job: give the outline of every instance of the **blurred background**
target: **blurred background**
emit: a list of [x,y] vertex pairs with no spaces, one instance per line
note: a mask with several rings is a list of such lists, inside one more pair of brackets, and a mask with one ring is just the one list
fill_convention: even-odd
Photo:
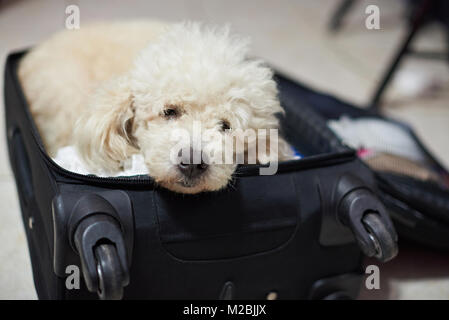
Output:
[[[65,26],[66,6],[74,4],[80,7],[80,27],[93,21],[144,18],[155,18],[168,21],[197,20],[218,24],[230,23],[234,32],[252,37],[252,55],[264,58],[272,66],[311,87],[363,107],[371,105],[375,93],[411,30],[409,1],[373,0],[344,1],[328,0],[239,0],[167,0],[161,1],[77,0],[0,0],[0,60],[4,62],[8,53],[34,45]],[[445,166],[449,168],[449,33],[443,23],[429,20],[413,38],[413,49],[430,53],[426,56],[404,56],[378,100],[383,114],[408,122],[428,148]],[[14,180],[9,165],[6,148],[3,99],[0,104],[0,255],[0,299],[36,299],[28,253]],[[366,264],[376,264],[380,266],[381,290],[362,290],[360,299],[449,299],[449,254],[407,243],[401,242],[399,257],[385,264],[367,260]],[[380,29],[368,29],[365,25],[366,16],[365,9],[370,5],[377,5],[380,11]],[[3,91],[3,76],[0,82]]]

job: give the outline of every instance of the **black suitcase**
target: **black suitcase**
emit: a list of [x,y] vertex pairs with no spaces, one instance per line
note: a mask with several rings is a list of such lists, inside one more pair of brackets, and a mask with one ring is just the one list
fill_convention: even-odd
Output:
[[404,129],[416,143],[427,162],[435,173],[440,176],[443,183],[438,183],[431,181],[424,181],[405,175],[390,173],[378,170],[374,172],[378,188],[378,194],[386,206],[393,221],[400,238],[446,252],[449,248],[449,172],[431,153],[419,139],[410,127],[405,123],[385,117],[373,110],[359,108],[328,95],[313,90],[279,75],[277,80],[281,85],[281,94],[290,91],[287,95],[293,100],[300,99],[311,108],[325,120],[338,119],[343,116],[355,119],[360,118],[368,118],[381,119],[395,124]]
[[[261,299],[277,297],[281,299],[337,299],[357,297],[362,278],[361,261],[363,254],[385,261],[395,256],[397,236],[384,207],[375,194],[376,187],[373,174],[356,156],[354,151],[342,145],[327,127],[325,121],[314,113],[285,78],[279,77],[280,97],[286,112],[283,123],[284,136],[304,155],[303,159],[281,163],[276,175],[261,176],[257,165],[239,167],[231,187],[219,192],[190,195],[179,195],[157,187],[148,176],[105,178],[75,174],[59,167],[47,156],[27,107],[16,73],[18,63],[24,52],[8,56],[5,71],[5,98],[7,135],[10,161],[16,180],[38,296],[42,299],[88,299],[100,297],[107,299],[125,298],[176,299]],[[71,266],[80,267],[82,274],[81,288],[71,290],[65,285]]]

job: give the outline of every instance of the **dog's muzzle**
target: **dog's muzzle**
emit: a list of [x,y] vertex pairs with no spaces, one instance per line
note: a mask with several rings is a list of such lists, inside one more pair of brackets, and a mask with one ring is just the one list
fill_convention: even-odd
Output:
[[[190,154],[183,154],[180,162],[178,165],[178,169],[181,173],[186,179],[187,181],[192,182],[197,179],[204,174],[207,170],[209,166],[205,158],[206,155],[200,151],[197,151],[191,148],[190,149]],[[198,161],[193,161],[197,158],[198,158]],[[195,153],[197,157],[194,157]]]

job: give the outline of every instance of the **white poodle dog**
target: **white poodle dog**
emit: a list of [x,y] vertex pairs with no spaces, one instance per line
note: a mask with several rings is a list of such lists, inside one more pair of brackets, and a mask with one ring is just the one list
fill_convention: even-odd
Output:
[[[248,40],[230,35],[228,28],[205,27],[198,23],[167,24],[153,21],[140,21],[91,25],[78,30],[62,31],[33,49],[22,59],[18,72],[30,108],[49,154],[53,157],[59,148],[74,144],[93,174],[100,170],[114,173],[121,169],[123,162],[134,154],[141,153],[150,174],[158,184],[175,192],[190,193],[219,190],[229,183],[237,163],[210,163],[205,160],[204,149],[214,152],[225,151],[224,138],[238,129],[278,129],[279,123],[276,114],[283,112],[277,97],[277,87],[272,78],[272,71],[260,61],[247,59]],[[267,145],[258,148],[257,162],[281,161],[293,158],[293,152],[285,141],[279,138],[273,152],[268,151]],[[173,130],[180,129],[192,134],[194,124],[200,124],[203,130],[221,135],[208,140],[203,137],[179,140],[173,138]],[[200,163],[189,161],[191,154],[200,151]],[[182,159],[177,164],[172,161],[173,151]],[[245,153],[249,149],[245,143]],[[201,143],[198,151],[198,138]]]

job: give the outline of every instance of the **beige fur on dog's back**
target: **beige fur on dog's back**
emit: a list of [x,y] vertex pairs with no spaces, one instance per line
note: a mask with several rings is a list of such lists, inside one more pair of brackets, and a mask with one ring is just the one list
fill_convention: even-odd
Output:
[[166,29],[167,24],[155,21],[137,21],[135,22],[125,22],[98,24],[83,27],[78,30],[65,30],[54,35],[42,44],[36,47],[21,61],[18,74],[32,112],[48,152],[52,157],[60,147],[72,144],[74,125],[79,116],[88,105],[85,98],[102,82],[122,74],[129,70],[136,55],[151,41],[160,35]]

